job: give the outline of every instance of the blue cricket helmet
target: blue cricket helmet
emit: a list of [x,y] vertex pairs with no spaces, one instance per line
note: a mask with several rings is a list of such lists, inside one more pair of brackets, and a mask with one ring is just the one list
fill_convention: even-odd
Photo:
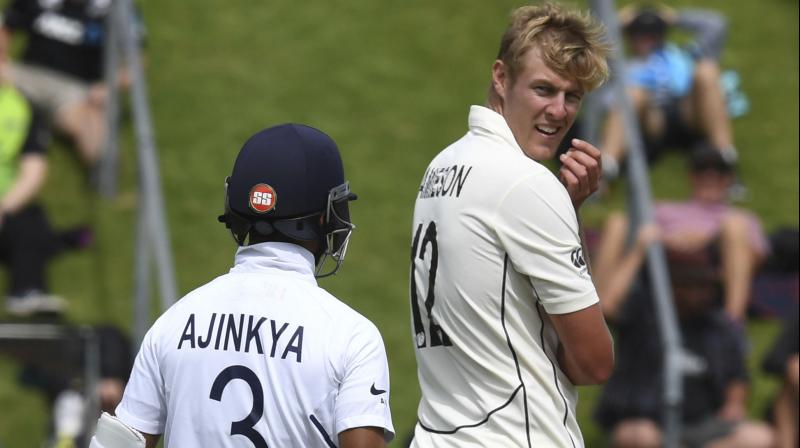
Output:
[[[348,202],[357,198],[349,189],[349,183],[345,180],[343,166],[337,144],[327,135],[314,127],[298,124],[283,124],[259,131],[247,140],[237,156],[232,173],[226,180],[225,213],[219,218],[230,230],[237,244],[243,245],[252,231],[265,237],[277,233],[293,240],[304,241],[321,241],[323,250],[317,257],[318,265],[316,276],[321,277],[334,274],[341,266],[352,231],[355,227],[350,221]],[[327,272],[322,272],[329,257],[336,265]]]

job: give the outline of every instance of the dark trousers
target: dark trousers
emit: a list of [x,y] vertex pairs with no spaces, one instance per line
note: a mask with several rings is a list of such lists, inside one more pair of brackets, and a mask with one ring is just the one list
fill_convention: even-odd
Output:
[[62,243],[51,227],[43,209],[37,205],[32,205],[14,214],[4,216],[0,230],[0,261],[5,264],[8,270],[9,286],[8,295],[20,295],[31,290],[47,291],[46,274],[46,266],[50,258],[62,250]]

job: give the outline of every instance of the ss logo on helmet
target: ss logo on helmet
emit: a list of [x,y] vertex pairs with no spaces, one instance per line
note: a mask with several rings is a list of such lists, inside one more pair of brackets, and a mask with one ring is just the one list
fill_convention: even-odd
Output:
[[253,211],[260,214],[269,212],[275,207],[277,200],[277,196],[275,190],[270,185],[261,183],[254,186],[250,191],[248,205]]

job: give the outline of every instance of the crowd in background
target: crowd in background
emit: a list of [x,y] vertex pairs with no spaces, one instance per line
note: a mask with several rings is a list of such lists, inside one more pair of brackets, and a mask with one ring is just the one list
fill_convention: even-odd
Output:
[[[103,48],[111,2],[102,0],[41,2],[24,0],[13,0],[4,3],[0,23],[0,136],[0,258],[6,270],[5,311],[11,322],[57,323],[69,329],[73,326],[63,318],[69,302],[51,290],[47,280],[48,266],[56,256],[66,251],[87,249],[93,242],[92,229],[83,223],[66,229],[53,229],[48,218],[49,211],[38,200],[46,185],[48,166],[47,152],[54,137],[64,140],[75,152],[89,181],[100,158],[105,137],[106,103],[108,87],[104,82]],[[2,341],[2,352],[21,363],[20,384],[41,391],[52,409],[49,446],[64,448],[84,445],[86,403],[81,365],[85,364],[80,337],[65,336],[63,340],[47,343]],[[120,398],[131,366],[130,342],[121,330],[105,324],[92,330],[100,344],[100,379],[94,392],[101,409],[112,412]],[[24,43],[19,55],[12,53],[12,43],[18,34]],[[122,73],[119,82],[124,85],[127,77]],[[77,334],[68,330],[65,335]]]
[[[663,365],[646,255],[652,244],[660,243],[665,249],[674,301],[683,340],[683,442],[688,446],[797,447],[798,397],[797,228],[766,235],[756,215],[733,204],[746,194],[745,181],[737,172],[737,149],[734,141],[733,118],[747,112],[746,100],[720,65],[727,30],[724,18],[711,11],[629,7],[619,12],[628,54],[625,78],[643,136],[648,161],[654,164],[665,150],[685,151],[691,196],[685,201],[656,200],[653,222],[631,230],[626,214],[612,213],[590,248],[594,280],[607,318],[615,331],[617,367],[601,397],[594,415],[614,447],[660,447],[663,405]],[[47,177],[47,155],[52,133],[66,140],[90,173],[102,154],[107,88],[103,81],[102,48],[109,2],[61,0],[48,3],[14,0],[5,3],[0,34],[0,121],[11,124],[0,127],[0,258],[6,270],[6,315],[18,320],[61,315],[68,303],[47,286],[47,264],[59,252],[88,248],[92,234],[86,226],[56,230],[49,225],[47,210],[37,202]],[[767,417],[753,419],[747,415],[750,346],[745,329],[752,315],[787,316],[784,330],[763,363],[763,369],[782,383]],[[121,394],[129,368],[128,342],[120,331],[103,327],[105,351],[102,382],[98,391],[105,410],[112,411]],[[599,144],[603,154],[604,180],[610,189],[624,180],[625,157],[629,148],[618,103],[605,98],[606,118]],[[54,416],[74,415],[80,408],[74,379],[45,369],[27,353],[22,383],[39,387],[54,405]],[[54,417],[52,442],[63,448],[79,442],[81,430]],[[9,55],[11,35],[26,34],[26,45],[19,55]],[[691,43],[679,45],[668,39],[676,28],[693,33]],[[66,33],[52,20],[56,16],[76,26],[80,34]]]
[[[738,174],[732,118],[746,112],[746,101],[736,89],[727,89],[719,65],[727,31],[724,18],[712,11],[633,5],[618,12],[628,56],[624,78],[643,140],[646,158],[652,165],[666,149],[685,152],[690,196],[682,201],[655,199],[653,220],[631,229],[627,214],[611,213],[597,240],[592,255],[593,276],[606,316],[615,331],[617,366],[595,409],[595,419],[607,433],[612,447],[657,447],[663,444],[664,388],[663,349],[646,251],[656,242],[664,247],[673,301],[682,340],[680,367],[683,386],[681,443],[685,446],[746,447],[797,446],[797,229],[787,229],[770,237],[766,235],[757,216],[735,204],[747,192]],[[795,281],[778,293],[781,309],[771,309],[773,316],[785,317],[787,329],[763,366],[769,373],[779,376],[784,384],[767,417],[753,419],[746,413],[750,380],[747,364],[751,346],[745,329],[749,317],[763,313],[771,307],[752,286],[766,287],[756,277],[782,276]],[[628,146],[620,105],[607,98],[608,115],[600,138],[606,182],[614,183],[621,174]],[[693,39],[681,46],[669,40],[676,30],[688,31]]]

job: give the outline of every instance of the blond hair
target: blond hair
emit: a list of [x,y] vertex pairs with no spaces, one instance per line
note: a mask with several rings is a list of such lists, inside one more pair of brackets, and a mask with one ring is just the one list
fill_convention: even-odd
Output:
[[542,58],[547,66],[559,75],[576,80],[582,89],[587,92],[598,87],[608,79],[609,71],[606,58],[611,48],[606,39],[604,27],[587,14],[579,11],[567,10],[558,5],[549,2],[538,6],[524,6],[512,11],[510,23],[502,38],[497,58],[503,61],[513,82],[521,69],[521,59],[526,52],[535,47],[540,49]]

